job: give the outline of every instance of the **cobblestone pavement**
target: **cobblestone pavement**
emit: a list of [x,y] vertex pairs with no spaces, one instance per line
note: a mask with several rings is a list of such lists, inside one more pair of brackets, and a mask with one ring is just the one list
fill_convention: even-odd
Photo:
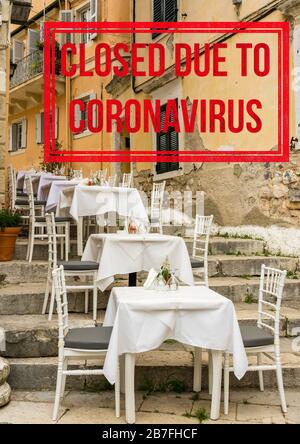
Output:
[[[136,407],[137,411],[136,422],[143,424],[193,424],[256,423],[269,424],[300,423],[300,390],[294,390],[288,389],[286,393],[288,408],[288,414],[282,415],[277,391],[266,390],[263,394],[256,390],[247,390],[231,391],[231,401],[229,413],[226,417],[223,413],[218,421],[211,421],[207,419],[210,409],[209,395],[204,392],[198,396],[193,393],[155,393],[147,395],[143,392],[136,392]],[[108,391],[97,393],[68,391],[60,408],[60,416],[59,423],[66,424],[125,424],[124,400],[122,400],[121,418],[116,418],[114,414],[114,391]],[[51,423],[51,416],[54,396],[54,392],[35,392],[13,391],[11,401],[7,406],[0,408],[0,423],[28,424]]]

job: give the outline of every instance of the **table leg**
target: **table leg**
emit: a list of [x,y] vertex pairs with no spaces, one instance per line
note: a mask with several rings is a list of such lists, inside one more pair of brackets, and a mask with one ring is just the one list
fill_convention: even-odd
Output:
[[123,395],[125,392],[125,354],[121,355],[119,359],[120,377],[120,391]]
[[135,354],[126,353],[125,356],[125,400],[126,422],[130,424],[135,423],[135,392],[134,388],[135,360]]
[[202,367],[202,349],[198,347],[195,347],[194,352],[194,368],[193,387],[193,391],[195,392],[199,392],[201,391]]
[[212,358],[213,376],[212,389],[211,412],[210,417],[213,421],[219,419],[220,413],[221,390],[222,376],[222,352],[220,351],[212,350],[211,353]]
[[136,272],[134,273],[129,273],[129,279],[128,286],[131,287],[136,287],[137,281],[137,274]]
[[83,217],[79,217],[77,223],[77,250],[78,256],[82,256],[83,252]]

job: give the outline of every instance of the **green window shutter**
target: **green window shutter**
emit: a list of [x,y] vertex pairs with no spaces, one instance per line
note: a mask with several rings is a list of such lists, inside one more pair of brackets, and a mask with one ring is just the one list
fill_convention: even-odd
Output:
[[[172,128],[169,129],[167,133],[162,132],[164,126],[166,114],[166,104],[161,107],[160,121],[161,123],[160,129],[162,130],[157,135],[157,151],[171,151],[178,152],[179,148],[179,142],[178,133]],[[157,174],[160,174],[172,171],[175,171],[179,169],[179,162],[157,162],[156,166],[156,170]]]
[[177,0],[164,0],[164,21],[169,22],[176,22],[177,20]]

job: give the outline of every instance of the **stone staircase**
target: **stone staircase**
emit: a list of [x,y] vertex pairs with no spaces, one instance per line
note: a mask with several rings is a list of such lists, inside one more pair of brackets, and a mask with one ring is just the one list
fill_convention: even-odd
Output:
[[[30,264],[25,261],[26,249],[26,239],[20,239],[17,244],[14,262],[0,263],[0,325],[6,329],[7,349],[3,355],[9,359],[11,366],[9,382],[12,388],[26,390],[40,390],[53,389],[55,385],[57,364],[57,321],[55,315],[50,323],[45,316],[41,315],[47,269],[47,245],[38,245],[35,250],[34,261]],[[300,272],[299,258],[270,256],[266,253],[263,241],[248,239],[212,238],[210,244],[209,272],[211,288],[232,300],[235,305],[238,317],[241,323],[255,325],[257,313],[257,297],[261,264],[288,270],[288,278],[286,283],[282,311],[281,332],[285,385],[291,387],[300,386],[300,352],[295,349],[295,336],[299,335],[300,321]],[[193,361],[192,348],[168,340],[160,349],[140,355],[137,360],[137,387],[142,388],[150,382],[172,377],[184,381],[186,388],[191,390]],[[69,294],[70,326],[85,326],[92,325],[91,313],[83,315],[84,303],[83,294]],[[69,378],[67,388],[95,390],[107,388],[107,383],[104,378],[90,377]],[[257,374],[250,373],[241,381],[232,380],[232,386],[257,386]],[[98,320],[102,321],[110,290],[110,288],[98,297]],[[270,373],[265,379],[266,386],[276,385],[276,378]],[[122,276],[117,276],[114,285],[127,285],[127,280]],[[192,244],[191,238],[185,238],[187,246],[191,252]],[[137,280],[142,283],[145,273],[140,273]],[[204,367],[204,387],[208,375]],[[74,257],[77,249],[72,244],[72,250]],[[75,362],[74,366],[80,365]]]

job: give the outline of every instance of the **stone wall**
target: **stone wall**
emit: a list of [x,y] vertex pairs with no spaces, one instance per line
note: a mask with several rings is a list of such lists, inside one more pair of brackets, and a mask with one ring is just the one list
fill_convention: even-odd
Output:
[[[216,222],[221,225],[238,225],[251,224],[263,226],[275,225],[286,226],[300,226],[300,152],[293,152],[289,163],[206,163],[194,165],[188,164],[184,165],[184,174],[168,180],[166,188],[167,192],[182,191],[192,191],[195,198],[196,191],[205,191],[205,214],[214,214]],[[137,171],[134,167],[135,184],[146,193],[151,193],[153,177],[150,170]]]

